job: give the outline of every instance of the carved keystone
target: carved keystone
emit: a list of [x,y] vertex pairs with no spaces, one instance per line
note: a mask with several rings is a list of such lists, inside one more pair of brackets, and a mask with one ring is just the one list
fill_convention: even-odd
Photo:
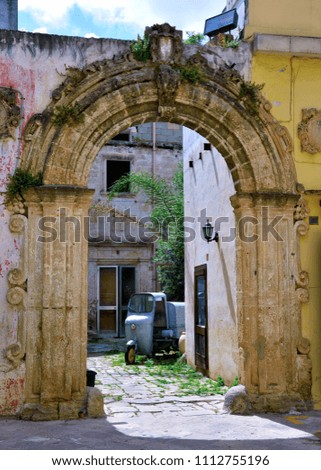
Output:
[[156,81],[158,89],[159,101],[159,107],[158,109],[159,113],[163,118],[168,119],[174,115],[172,114],[176,114],[176,108],[174,105],[177,92],[180,82],[180,73],[168,65],[163,64],[159,68],[158,74],[156,77]]

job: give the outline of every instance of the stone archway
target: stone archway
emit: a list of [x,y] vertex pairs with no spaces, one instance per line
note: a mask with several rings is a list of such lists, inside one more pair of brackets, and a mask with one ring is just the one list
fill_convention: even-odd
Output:
[[[33,117],[26,128],[22,166],[35,173],[41,171],[44,177],[44,186],[30,191],[26,196],[28,216],[27,292],[24,296],[27,324],[25,345],[26,359],[26,401],[22,416],[27,419],[63,419],[77,416],[86,399],[85,371],[86,367],[87,269],[87,242],[83,236],[77,238],[90,203],[91,193],[86,187],[90,167],[103,144],[126,127],[150,121],[169,121],[190,127],[209,140],[224,157],[231,172],[237,192],[232,201],[238,221],[245,216],[255,217],[258,223],[254,226],[255,242],[247,244],[239,240],[237,246],[237,311],[240,360],[239,373],[241,381],[247,388],[254,407],[259,410],[281,410],[310,399],[309,347],[301,336],[300,299],[304,293],[306,277],[300,270],[293,211],[300,203],[289,135],[270,115],[270,104],[262,98],[259,106],[248,98],[240,99],[240,88],[246,82],[209,48],[183,47],[181,35],[167,24],[147,29],[151,43],[151,60],[145,63],[137,61],[130,52],[113,60],[94,63],[82,70],[69,69],[65,82],[52,94],[52,102],[44,112]],[[262,241],[262,229],[275,215],[282,216],[278,231],[284,240],[281,244],[276,240]],[[49,243],[39,243],[39,219],[49,224],[56,237]],[[59,240],[59,209],[63,205],[69,218],[63,241]],[[197,83],[182,78],[185,67],[195,67],[201,74]]]

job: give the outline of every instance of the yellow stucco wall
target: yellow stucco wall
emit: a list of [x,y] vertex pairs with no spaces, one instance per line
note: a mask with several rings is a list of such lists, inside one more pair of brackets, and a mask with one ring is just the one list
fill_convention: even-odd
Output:
[[249,22],[245,29],[245,38],[249,38],[256,32],[271,34],[276,34],[311,37],[321,37],[320,19],[321,15],[321,0],[249,0]]
[[[312,390],[315,408],[321,409],[321,234],[320,225],[310,225],[308,234],[301,240],[301,250],[302,268],[309,272],[309,303],[303,305],[302,312],[302,316],[303,336],[309,338],[311,343],[312,373],[312,377],[313,381]],[[310,215],[318,216],[321,221],[321,206],[320,208],[321,193],[318,195],[306,195],[310,211]]]
[[[303,304],[302,311],[302,317],[303,335],[311,340],[312,378],[313,384],[312,391],[315,408],[321,409],[321,209],[320,205],[321,197],[321,152],[313,155],[301,151],[301,145],[298,135],[298,125],[301,121],[303,108],[321,108],[321,58],[296,57],[289,54],[276,54],[256,53],[252,61],[252,81],[266,84],[262,92],[273,105],[272,112],[282,125],[287,127],[292,137],[294,145],[294,156],[299,182],[303,184],[308,193],[304,196],[309,203],[310,216],[319,216],[319,225],[310,225],[308,234],[301,239],[301,257],[302,269],[309,273],[309,291],[310,299],[308,304]],[[295,12],[293,5],[299,2],[284,0],[278,2],[274,0],[267,2],[256,0],[258,4],[266,3],[268,10],[274,11],[272,5],[282,3],[281,13],[285,8],[283,4],[292,4],[292,12]],[[303,2],[308,9],[312,4],[316,11],[312,16],[321,17],[321,2],[309,1]],[[276,18],[276,24],[267,31],[280,34],[278,27],[280,20]],[[294,27],[294,19],[289,15],[288,26]],[[255,25],[256,32],[267,32],[263,28],[259,31]],[[302,19],[303,25],[307,18],[303,15]],[[321,35],[321,27],[317,33]],[[310,33],[314,30],[311,26]],[[260,21],[264,21],[264,15]]]

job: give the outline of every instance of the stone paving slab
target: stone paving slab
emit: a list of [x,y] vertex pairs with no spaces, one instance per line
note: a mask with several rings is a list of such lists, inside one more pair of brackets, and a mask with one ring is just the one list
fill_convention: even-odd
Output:
[[112,360],[112,356],[88,357],[88,368],[95,370],[97,374],[96,378],[97,386],[103,393],[105,400],[105,411],[108,419],[121,415],[134,413],[135,418],[142,413],[145,417],[149,414],[174,413],[177,415],[196,416],[211,414],[215,415],[223,412],[223,406],[224,398],[222,395],[206,396],[197,396],[193,395],[183,396],[177,396],[177,385],[170,383],[160,385],[156,383],[155,378],[144,371],[144,367],[140,367],[138,372],[127,366],[117,366],[111,367]]
[[185,395],[177,394],[177,385],[170,383],[160,386],[154,377],[145,372],[143,367],[135,370],[128,366],[119,366],[111,367],[111,357],[88,357],[88,368],[96,370],[97,386],[102,392],[105,397],[105,409],[108,422],[121,434],[133,439],[139,438],[159,440],[163,442],[171,440],[190,441],[201,448],[205,442],[210,442],[214,439],[219,442],[229,442],[228,448],[235,448],[238,441],[240,447],[249,445],[247,441],[255,443],[256,448],[264,448],[265,442],[269,442],[269,448],[307,448],[321,449],[321,443],[316,434],[311,433],[311,428],[321,430],[321,415],[309,422],[302,420],[292,422],[288,416],[275,418],[275,414],[269,417],[264,416],[231,416],[223,412],[224,396],[220,395],[207,396]]
[[[126,388],[130,396],[126,396],[122,388],[125,379],[119,380],[120,376],[102,355],[88,358],[88,368],[97,370],[99,382],[97,386],[106,394],[105,401],[106,417],[99,419],[83,419],[68,421],[29,422],[12,419],[0,421],[0,449],[57,450],[65,449],[86,450],[150,450],[206,450],[269,450],[273,449],[294,450],[321,450],[321,411],[313,411],[291,415],[271,414],[247,416],[235,416],[222,413],[222,396],[207,397],[187,396],[158,396],[164,394],[164,390],[156,386],[151,389],[150,382],[145,382],[146,393],[134,397],[137,377],[129,367],[126,383],[132,386]],[[321,452],[320,459],[317,469],[321,464]],[[112,396],[107,395],[112,391]],[[120,394],[122,399],[117,399]]]

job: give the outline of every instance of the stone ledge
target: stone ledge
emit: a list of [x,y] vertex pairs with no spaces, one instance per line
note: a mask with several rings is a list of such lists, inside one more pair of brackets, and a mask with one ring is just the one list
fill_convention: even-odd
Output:
[[253,53],[282,53],[294,55],[321,57],[321,38],[315,38],[295,36],[287,36],[267,34],[255,34],[253,44]]

